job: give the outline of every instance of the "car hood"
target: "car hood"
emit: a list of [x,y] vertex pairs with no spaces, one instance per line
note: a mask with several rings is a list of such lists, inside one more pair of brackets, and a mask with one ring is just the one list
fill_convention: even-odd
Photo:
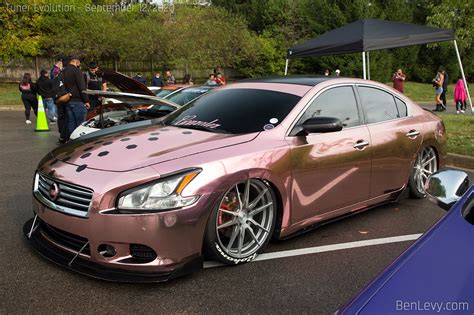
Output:
[[155,94],[150,90],[142,83],[137,81],[130,77],[118,72],[110,70],[104,70],[101,74],[104,79],[108,82],[113,84],[122,92],[132,93],[137,94],[155,96]]
[[52,157],[69,164],[76,165],[82,169],[88,168],[92,169],[121,172],[140,168],[196,154],[251,141],[256,137],[258,133],[239,135],[217,133],[153,124],[151,120],[137,124],[126,124],[131,128],[109,128],[109,133],[98,132],[87,135],[55,149],[51,153]]

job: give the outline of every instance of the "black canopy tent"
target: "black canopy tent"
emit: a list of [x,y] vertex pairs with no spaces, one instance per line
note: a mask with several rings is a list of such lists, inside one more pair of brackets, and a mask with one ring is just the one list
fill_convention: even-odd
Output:
[[325,33],[318,37],[288,49],[285,67],[285,75],[287,75],[289,59],[313,56],[332,55],[362,52],[363,79],[370,78],[369,51],[410,46],[436,42],[453,41],[466,90],[470,106],[472,112],[472,105],[458,49],[453,30],[436,28],[424,26],[391,21],[368,19],[363,20],[359,20],[344,26]]

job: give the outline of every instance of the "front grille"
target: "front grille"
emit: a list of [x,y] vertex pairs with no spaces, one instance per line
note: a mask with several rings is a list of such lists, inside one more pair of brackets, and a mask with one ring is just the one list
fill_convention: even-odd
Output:
[[[61,230],[50,225],[42,221],[41,226],[41,232],[48,238],[55,243],[71,250],[75,252],[79,252],[84,246],[88,241],[87,239],[77,235]],[[82,254],[90,256],[90,247],[88,243],[87,246],[82,250]]]
[[[38,173],[35,182],[35,194],[41,202],[55,210],[74,215],[84,217],[86,217],[91,204],[93,191],[89,189],[54,179]],[[54,183],[58,186],[58,194],[56,198],[52,198],[50,192],[51,188]]]

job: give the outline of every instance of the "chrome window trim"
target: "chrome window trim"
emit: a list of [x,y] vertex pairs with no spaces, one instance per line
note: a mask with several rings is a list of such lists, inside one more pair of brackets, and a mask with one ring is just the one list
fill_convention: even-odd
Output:
[[[89,212],[92,206],[92,197],[87,211],[81,211],[63,206],[58,205],[52,202],[43,196],[39,190],[38,186],[39,184],[39,176],[40,176],[39,172],[36,172],[34,182],[33,190],[33,194],[37,200],[50,209],[55,211],[74,216],[82,218],[89,218]],[[66,183],[62,181],[55,179],[51,179],[56,182],[60,182],[71,185],[70,183]],[[93,191],[89,189],[92,194]],[[42,176],[46,176],[42,174]]]
[[[358,128],[362,126],[368,126],[381,123],[390,122],[403,119],[412,118],[413,116],[411,105],[396,95],[392,93],[389,89],[382,87],[365,83],[341,83],[328,86],[317,92],[307,103],[295,119],[290,125],[285,134],[285,137],[290,137],[291,132],[300,118],[302,117],[304,113],[316,98],[321,94],[329,89],[337,87],[350,86],[354,88],[356,93],[355,97],[358,109],[362,115],[362,124],[355,126],[342,129],[347,130],[354,128]],[[370,123],[366,123],[365,109],[357,89],[359,86],[364,87],[375,88],[388,93],[402,102],[406,105],[407,109],[407,116],[397,118],[378,122]]]

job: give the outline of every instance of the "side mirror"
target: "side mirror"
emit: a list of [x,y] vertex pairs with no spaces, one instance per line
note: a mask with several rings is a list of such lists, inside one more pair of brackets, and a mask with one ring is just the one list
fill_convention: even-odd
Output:
[[342,130],[343,124],[341,120],[337,118],[333,117],[314,117],[306,120],[302,125],[303,131],[302,129],[303,134],[320,133],[334,132]]
[[433,202],[445,210],[449,210],[453,204],[457,202],[469,187],[469,179],[467,174],[461,171],[453,170],[446,170],[442,171],[436,172],[429,177],[425,186],[425,190],[429,200]]

